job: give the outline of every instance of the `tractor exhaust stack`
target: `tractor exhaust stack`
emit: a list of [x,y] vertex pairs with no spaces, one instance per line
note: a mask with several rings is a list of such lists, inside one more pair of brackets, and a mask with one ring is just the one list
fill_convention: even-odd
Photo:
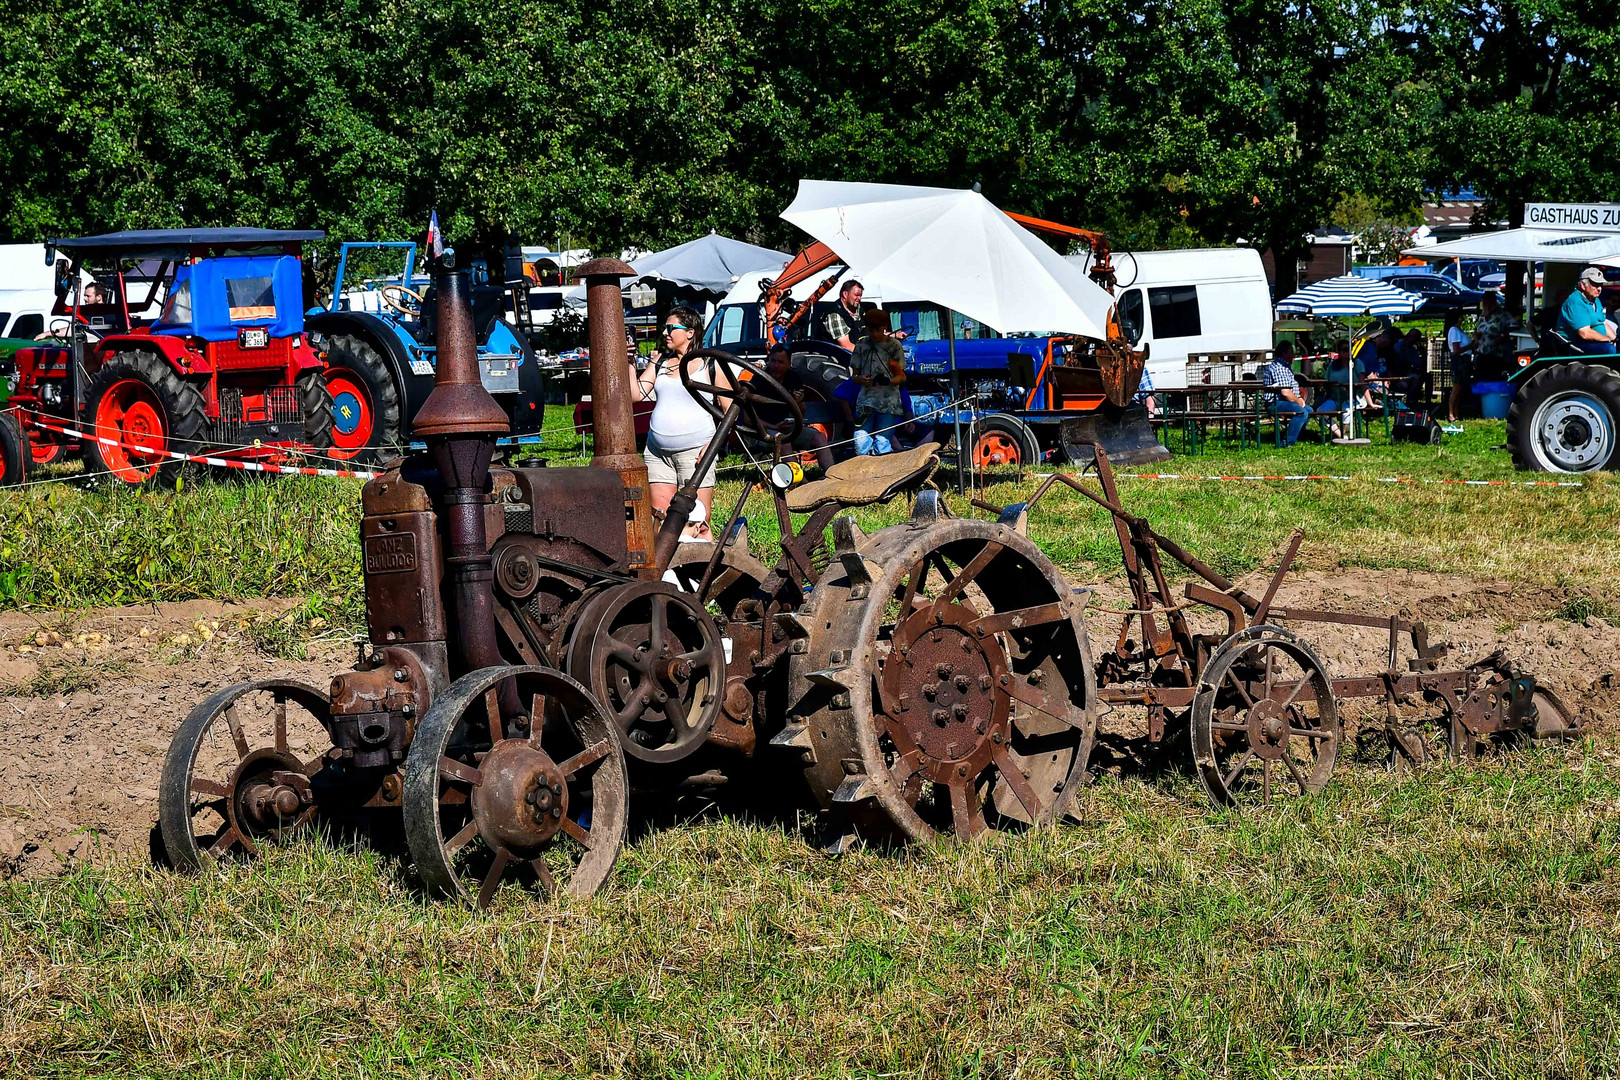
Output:
[[425,440],[444,487],[442,510],[446,520],[447,550],[445,556],[459,647],[465,671],[503,665],[497,641],[492,587],[493,565],[484,524],[495,439],[510,430],[506,414],[481,384],[466,271],[455,271],[453,252],[447,250],[434,267],[434,283],[437,299],[437,353],[435,387],[413,421],[413,434]]
[[652,568],[653,530],[646,464],[636,447],[632,371],[626,351],[626,335],[620,279],[634,276],[633,268],[616,258],[598,258],[585,263],[578,272],[586,281],[594,446],[593,467],[615,470],[622,478],[625,494],[625,517],[630,568],[647,577]]

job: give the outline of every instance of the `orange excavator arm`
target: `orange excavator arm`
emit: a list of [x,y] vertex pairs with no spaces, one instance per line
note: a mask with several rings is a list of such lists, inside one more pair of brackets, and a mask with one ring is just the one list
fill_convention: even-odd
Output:
[[[816,241],[797,252],[775,279],[764,281],[761,287],[761,302],[767,341],[777,340],[773,335],[775,322],[793,287],[840,262],[839,256],[823,243]],[[837,272],[828,276],[797,309],[781,329],[784,339],[788,333],[811,313],[815,305],[836,283],[846,270],[842,268]]]
[[1081,240],[1091,248],[1094,258],[1088,274],[1098,284],[1112,295],[1116,283],[1114,269],[1111,259],[1111,248],[1105,234],[1099,231],[1083,229],[1025,215],[1007,212],[1007,216],[1030,230],[1051,235]]

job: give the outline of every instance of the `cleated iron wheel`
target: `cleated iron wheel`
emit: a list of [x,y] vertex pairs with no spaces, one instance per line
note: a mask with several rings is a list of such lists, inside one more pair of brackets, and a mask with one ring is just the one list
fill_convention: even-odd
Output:
[[1289,632],[1273,626],[1261,626],[1242,631],[1223,642],[1212,657],[1194,696],[1190,727],[1194,760],[1209,797],[1217,804],[1230,807],[1268,804],[1283,797],[1317,793],[1327,784],[1335,764],[1341,733],[1336,703],[1325,667],[1313,650]]
[[1016,829],[1052,823],[1073,810],[1095,736],[1095,677],[1083,623],[1083,603],[1039,549],[1007,525],[968,519],[939,519],[892,527],[867,538],[847,518],[836,521],[837,557],[824,573],[799,619],[810,635],[803,652],[792,655],[789,727],[772,743],[800,750],[812,792],[829,814],[828,824],[837,834],[896,835],[918,841],[944,836],[966,841],[993,829]]
[[[424,884],[437,893],[487,907],[503,882],[516,881],[549,895],[591,896],[603,886],[623,844],[627,822],[627,779],[617,734],[598,702],[581,684],[552,668],[529,666],[480,669],[454,682],[423,715],[407,757],[404,786],[404,826],[411,855]],[[510,680],[522,709],[515,715],[501,715],[501,686]]]
[[269,679],[233,685],[204,700],[186,717],[170,744],[162,775],[159,797],[159,824],[167,859],[178,869],[196,871],[206,864],[205,855],[215,858],[256,856],[265,842],[278,843],[313,820],[320,809],[317,786],[311,781],[326,763],[323,756],[331,747],[328,699],[320,690],[301,682]]
[[568,671],[604,704],[629,757],[645,762],[666,763],[685,759],[703,745],[719,714],[725,679],[725,654],[715,622],[693,596],[666,582],[640,582],[611,586],[586,602],[574,623],[568,645]]

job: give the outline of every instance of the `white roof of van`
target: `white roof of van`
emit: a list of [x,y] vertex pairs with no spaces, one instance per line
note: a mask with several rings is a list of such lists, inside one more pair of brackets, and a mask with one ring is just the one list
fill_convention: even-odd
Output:
[[[1115,272],[1120,287],[1171,282],[1203,282],[1223,280],[1264,280],[1264,271],[1259,252],[1249,246],[1155,251],[1116,251],[1113,256]],[[1088,270],[1093,260],[1089,253],[1067,256],[1067,260]]]

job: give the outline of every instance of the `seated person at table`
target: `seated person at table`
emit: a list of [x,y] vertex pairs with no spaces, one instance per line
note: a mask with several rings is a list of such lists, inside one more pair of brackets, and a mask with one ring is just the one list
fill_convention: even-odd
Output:
[[1281,445],[1285,447],[1294,445],[1312,413],[1293,370],[1294,350],[1290,342],[1284,340],[1276,345],[1273,358],[1259,369],[1260,379],[1268,389],[1263,395],[1262,401],[1280,425],[1286,416],[1288,426],[1281,439]]
[[1399,339],[1398,333],[1391,325],[1374,335],[1364,340],[1357,355],[1365,369],[1365,378],[1358,371],[1357,378],[1357,408],[1374,408],[1380,404],[1380,397],[1386,386],[1388,365]]
[[1389,392],[1401,398],[1407,407],[1411,407],[1413,402],[1421,391],[1426,364],[1424,358],[1424,340],[1421,331],[1413,327],[1395,343],[1387,359],[1385,371],[1386,383]]
[[[1327,397],[1315,408],[1319,415],[1334,417],[1345,410],[1352,379],[1357,388],[1364,386],[1367,378],[1367,369],[1364,361],[1359,354],[1351,362],[1341,351],[1328,364],[1325,379],[1328,384],[1324,392]],[[1342,438],[1344,433],[1337,418],[1330,421],[1333,438]]]
[[[766,371],[782,385],[802,408],[806,405],[804,379],[801,372],[792,368],[789,350],[785,345],[778,344],[771,347],[766,358]],[[800,431],[791,444],[791,449],[799,451],[813,451],[820,466],[825,472],[834,462],[827,436],[820,430],[812,426],[810,418],[806,417]],[[762,404],[756,408],[761,421],[779,432],[791,426],[791,414],[785,406]]]
[[1599,299],[1605,280],[1602,270],[1596,267],[1588,267],[1582,271],[1575,288],[1562,304],[1556,324],[1556,330],[1578,348],[1589,354],[1612,354],[1616,352],[1614,326],[1607,320]]

